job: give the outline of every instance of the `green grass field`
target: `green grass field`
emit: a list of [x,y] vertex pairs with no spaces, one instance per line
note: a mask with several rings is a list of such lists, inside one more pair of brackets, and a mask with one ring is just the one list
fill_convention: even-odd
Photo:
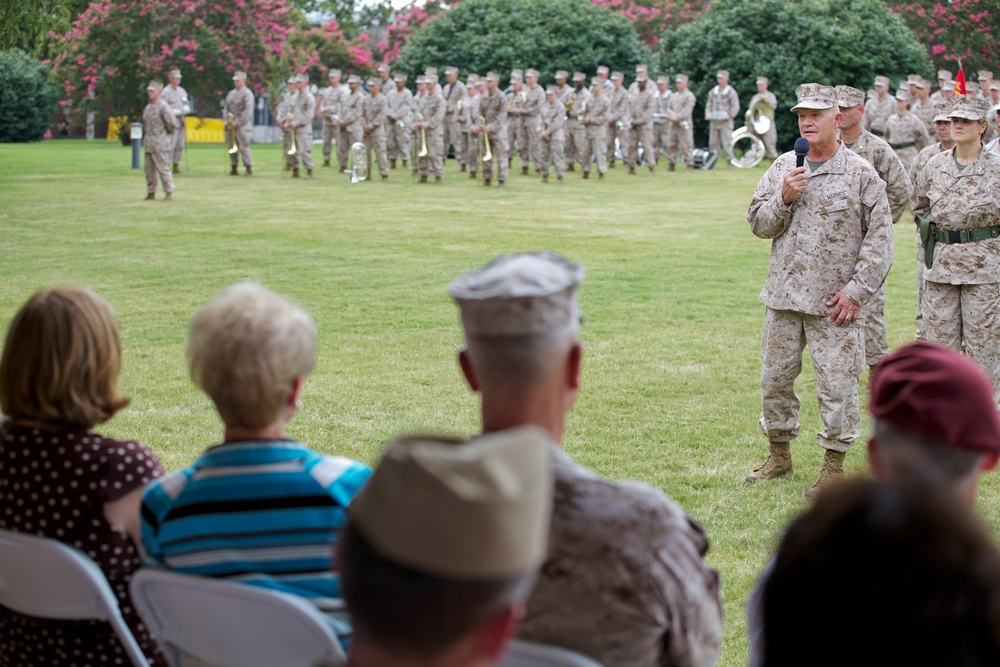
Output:
[[[610,478],[641,480],[664,490],[705,526],[712,544],[709,561],[723,576],[726,627],[720,666],[746,664],[745,598],[787,521],[806,505],[801,495],[817,474],[823,454],[813,438],[820,426],[810,366],[797,383],[803,401],[801,437],[794,443],[795,476],[745,489],[740,479],[764,454],[767,445],[756,424],[759,413],[760,332],[765,311],[756,298],[766,275],[769,243],[752,236],[745,221],[746,208],[763,169],[739,170],[629,176],[618,166],[603,183],[568,174],[565,186],[546,185],[513,169],[508,189],[484,189],[448,163],[444,186],[415,185],[406,171],[392,172],[389,182],[353,184],[330,169],[317,169],[314,181],[290,180],[281,173],[278,146],[255,146],[255,176],[228,178],[223,146],[190,145],[190,174],[178,176],[174,202],[146,202],[143,172],[130,170],[130,151],[113,142],[60,141],[28,145],[0,145],[0,282],[1,327],[35,289],[66,283],[86,284],[108,298],[120,315],[125,347],[124,384],[134,403],[103,428],[109,435],[148,442],[169,469],[186,465],[222,435],[212,406],[187,378],[184,357],[187,323],[194,310],[222,288],[237,281],[255,280],[303,305],[316,321],[320,338],[319,366],[305,386],[303,409],[290,426],[290,434],[319,450],[375,463],[388,439],[410,430],[466,435],[478,430],[477,399],[464,385],[455,357],[462,340],[457,310],[445,291],[450,280],[506,251],[553,248],[586,266],[581,298],[586,318],[583,387],[567,426],[564,446],[575,459]],[[911,215],[897,228],[897,260],[888,280],[887,322],[893,348],[913,338],[915,250]],[[1000,489],[993,475],[985,480],[979,510],[994,532],[1000,525],[996,507]],[[848,469],[861,473],[867,467],[863,443],[848,458]]]

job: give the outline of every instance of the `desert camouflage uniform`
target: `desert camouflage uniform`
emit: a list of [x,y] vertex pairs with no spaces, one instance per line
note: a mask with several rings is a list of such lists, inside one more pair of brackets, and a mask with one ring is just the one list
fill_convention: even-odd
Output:
[[445,101],[445,120],[443,124],[443,155],[442,160],[447,157],[449,146],[453,145],[456,162],[462,165],[466,164],[466,154],[467,150],[460,124],[462,113],[459,109],[460,105],[463,109],[468,101],[468,94],[466,86],[460,79],[454,85],[449,83],[445,84],[442,94]]
[[292,168],[298,167],[301,163],[309,172],[314,168],[312,155],[313,133],[313,119],[315,115],[316,106],[315,97],[307,89],[297,94],[292,107],[296,146],[296,155],[292,157]]
[[709,544],[703,530],[661,491],[639,483],[612,483],[573,462],[565,452],[552,445],[554,488],[549,552],[527,606],[527,613],[519,635],[523,639],[562,646],[589,656],[610,667],[699,667],[713,665],[717,659],[722,631],[722,617],[718,575],[703,562]]
[[890,116],[896,113],[897,108],[895,98],[887,93],[885,98],[881,99],[876,95],[869,99],[865,105],[865,111],[862,117],[862,124],[864,129],[869,131],[876,136],[885,139],[887,130],[887,123]]
[[340,128],[338,142],[338,159],[341,171],[345,171],[348,166],[348,158],[350,154],[350,149],[355,143],[364,142],[363,119],[365,99],[366,95],[359,84],[358,90],[342,97],[339,118]]
[[630,169],[638,165],[638,147],[641,142],[643,149],[643,164],[652,169],[656,163],[656,152],[653,139],[653,114],[655,110],[657,90],[647,83],[644,91],[637,89],[629,101],[631,124],[628,134],[626,164]]
[[887,131],[885,140],[893,149],[902,161],[907,173],[911,172],[913,164],[920,150],[930,143],[929,137],[922,121],[911,112],[903,115],[894,114],[887,120]]
[[[274,110],[274,116],[276,120],[280,120],[284,124],[293,105],[297,92],[286,91],[281,93],[279,102]],[[291,168],[294,158],[287,155],[291,147],[291,140],[292,132],[288,129],[282,129],[283,149],[282,155],[286,168]]]
[[[231,113],[234,117],[236,139],[239,147],[239,152],[231,155],[231,163],[233,167],[237,166],[239,157],[242,157],[244,167],[252,167],[253,163],[250,147],[253,125],[254,96],[249,86],[240,89],[232,89],[227,95],[225,101],[225,111],[227,115]],[[232,130],[226,127],[225,134],[226,145],[232,145]]]
[[986,150],[995,154],[1000,155],[1000,138],[998,138],[984,145]]
[[540,120],[539,115],[542,107],[546,101],[546,96],[544,88],[536,83],[534,89],[525,83],[521,90],[525,95],[525,100],[521,108],[521,112],[517,120],[520,126],[518,134],[520,143],[519,148],[522,167],[527,167],[530,159],[534,165],[537,174],[539,168],[540,154]]
[[566,116],[564,105],[557,99],[555,103],[545,103],[541,110],[541,133],[548,135],[549,140],[540,139],[540,161],[538,169],[542,176],[549,176],[550,165],[554,166],[557,177],[562,180],[565,170],[564,149]]
[[929,99],[925,104],[919,98],[912,100],[910,112],[922,121],[924,125],[929,137],[935,135],[934,108],[934,102]]
[[623,160],[627,163],[626,155],[629,143],[629,130],[631,123],[629,112],[629,104],[630,94],[626,88],[622,87],[617,90],[612,90],[603,94],[610,96],[611,104],[610,116],[607,133],[607,146],[606,153],[610,167],[614,167],[616,158],[615,151],[615,142],[616,138],[622,152]]
[[[498,182],[506,182],[508,175],[507,144],[507,100],[502,91],[498,89],[492,93],[487,92],[479,96],[480,100],[480,115],[484,116],[489,133],[489,138],[493,159],[488,162],[483,161],[483,178],[491,181],[496,168]],[[484,141],[483,135],[479,134],[480,141]],[[483,146],[480,151],[486,151]]]
[[421,176],[425,176],[432,172],[435,177],[443,177],[444,153],[445,148],[444,143],[445,101],[435,85],[435,92],[420,98],[419,102],[420,112],[423,116],[423,122],[426,123],[425,138],[427,144],[428,154],[425,158],[418,158],[420,162],[419,169]]
[[[668,139],[666,151],[669,164],[676,164],[680,156],[683,155],[683,162],[689,166],[693,164],[693,112],[696,101],[694,94],[689,90],[681,92],[676,91],[667,99],[666,104],[668,124]],[[686,123],[687,127],[682,126]]]
[[654,113],[654,141],[656,148],[656,156],[657,160],[666,154],[669,138],[669,129],[671,124],[667,119],[667,101],[673,93],[669,88],[666,92],[661,94],[657,88],[654,92],[656,101],[656,107]]
[[611,99],[602,92],[600,96],[591,98],[586,112],[589,122],[585,127],[585,139],[582,163],[583,174],[589,174],[592,162],[596,158],[597,171],[601,176],[607,171],[606,139],[607,123],[609,118],[611,103]]
[[[933,265],[924,272],[923,313],[926,339],[965,353],[982,367],[996,387],[1000,389],[1000,237],[985,240],[951,244],[938,243],[933,253]],[[933,156],[918,175],[911,202],[915,215],[933,220],[941,230],[961,230],[1000,226],[1000,157],[984,150],[974,163],[959,171],[952,150]]]
[[[917,245],[917,280],[918,286],[916,326],[917,324],[916,339],[921,340],[926,338],[923,322],[922,302],[923,302],[925,262],[923,245],[918,232],[916,237]],[[911,173],[911,183],[916,183],[917,177],[933,156],[945,151],[939,141],[922,149],[918,155]]]
[[[886,192],[893,223],[898,221],[908,203],[911,190],[911,182],[904,166],[897,155],[887,143],[866,130],[862,129],[860,136],[850,149],[861,156],[874,167],[879,176],[886,183]],[[889,351],[884,311],[886,299],[885,285],[882,285],[863,308],[866,365],[875,366]]]
[[[526,100],[526,96],[524,90],[526,86],[522,83],[520,89],[515,93],[512,86],[510,91],[506,95],[508,113],[507,126],[507,131],[508,161],[512,160],[515,154],[517,154],[522,142],[520,137],[521,127],[520,117],[518,113]],[[527,166],[523,162],[521,166]]]
[[481,108],[481,102],[483,98],[483,93],[478,92],[474,95],[470,95],[468,102],[468,106],[465,112],[467,119],[466,123],[469,130],[467,146],[467,154],[466,161],[472,178],[477,174],[479,166],[479,161],[484,154],[480,152],[486,149],[481,135],[471,133],[472,127],[478,126],[478,118],[482,115]]
[[380,176],[388,176],[388,162],[386,156],[385,122],[387,105],[387,101],[384,95],[379,92],[376,96],[367,95],[364,101],[363,110],[363,123],[364,129],[370,129],[363,139],[366,149],[369,176],[372,172],[373,160],[373,152]]
[[178,85],[176,89],[171,85],[167,85],[163,90],[161,98],[170,108],[175,120],[175,124],[179,131],[174,131],[171,159],[173,165],[179,165],[183,156],[186,138],[185,116],[190,110],[188,93],[183,87]]
[[[773,160],[777,158],[776,139],[776,122],[771,121],[768,131],[762,135],[757,135],[755,131],[753,133],[761,138],[765,146],[766,152],[766,157]],[[777,101],[775,95],[770,91],[766,91],[763,95],[759,94],[755,94],[749,102],[748,109],[753,108],[754,105],[761,101],[773,110],[777,111]]]
[[171,194],[174,188],[171,171],[171,154],[173,143],[173,135],[177,130],[174,116],[170,108],[162,98],[162,93],[161,98],[155,103],[150,103],[145,106],[143,113],[143,136],[142,140],[145,156],[144,163],[148,195],[155,195],[158,175],[165,194]]
[[[333,143],[336,142],[337,146],[338,165],[342,163],[346,166],[348,146],[341,146],[339,123],[338,119],[343,99],[350,95],[349,87],[343,84],[336,86],[327,86],[318,91],[319,111],[323,120],[322,150],[324,162],[330,162],[332,157]],[[343,159],[340,158],[343,151]],[[328,113],[331,117],[327,118]]]
[[[706,120],[709,120],[709,149],[720,151],[720,159],[723,154],[728,162],[733,159],[732,144],[732,137],[734,126],[734,118],[738,115],[740,107],[739,97],[732,85],[727,85],[725,92],[721,91],[717,84],[709,91],[705,112]],[[719,120],[711,120],[712,115],[717,113],[725,116]]]
[[566,139],[565,148],[565,160],[567,167],[571,169],[575,161],[583,164],[583,156],[587,140],[587,132],[580,119],[582,118],[584,106],[589,106],[593,101],[593,97],[589,89],[585,86],[577,93],[574,89],[567,99],[567,104],[571,104],[572,108],[567,109]]
[[882,284],[893,258],[893,231],[884,182],[866,161],[842,145],[835,155],[810,174],[807,189],[788,207],[781,197],[782,179],[795,165],[795,155],[790,152],[778,157],[758,184],[747,217],[754,235],[772,240],[768,277],[759,299],[767,307],[762,346],[762,427],[770,442],[789,442],[799,433],[798,402],[793,383],[801,370],[803,349],[808,344],[816,373],[816,389],[824,429],[817,437],[822,448],[847,452],[861,433],[858,379],[864,360],[862,321],[839,327],[828,318],[832,309],[825,303],[839,291],[863,308]]
[[[407,126],[412,123],[412,92],[404,86],[403,91],[398,91],[393,83],[392,87],[386,95],[387,101],[387,115],[392,116],[395,120],[386,120],[386,131],[388,159],[393,160],[401,159],[405,162],[410,159],[410,132]],[[400,127],[396,120],[402,120],[405,126]]]

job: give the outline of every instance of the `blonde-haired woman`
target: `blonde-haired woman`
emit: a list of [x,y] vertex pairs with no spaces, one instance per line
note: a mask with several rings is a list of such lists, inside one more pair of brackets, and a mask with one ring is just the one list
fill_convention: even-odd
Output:
[[[116,390],[122,362],[121,345],[114,313],[105,299],[82,287],[65,287],[38,292],[18,311],[10,325],[0,364],[0,407],[6,417],[0,427],[0,528],[53,538],[83,551],[99,565],[111,585],[134,635],[153,665],[165,663],[132,610],[127,586],[140,561],[136,546],[139,533],[139,507],[144,486],[164,472],[155,456],[140,443],[118,441],[91,431],[130,402]],[[50,621],[19,615],[0,607],[0,664],[80,666],[97,664],[126,665],[131,661],[105,623]]]

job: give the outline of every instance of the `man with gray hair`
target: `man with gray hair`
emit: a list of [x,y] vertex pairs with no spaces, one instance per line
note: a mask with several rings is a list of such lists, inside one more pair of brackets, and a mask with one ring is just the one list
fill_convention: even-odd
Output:
[[177,129],[173,136],[174,140],[171,155],[173,166],[173,174],[180,174],[179,166],[184,153],[186,136],[185,123],[185,116],[191,112],[190,101],[187,91],[180,85],[182,74],[178,68],[169,70],[168,77],[169,83],[164,89],[161,97],[171,110],[174,117]]
[[546,554],[552,496],[552,482],[546,432],[533,426],[487,434],[464,442],[428,436],[400,438],[389,447],[364,488],[351,505],[337,560],[355,631],[347,664],[359,667],[395,667],[418,664],[427,667],[486,667],[497,663],[517,629],[529,593]]
[[466,344],[459,354],[459,364],[470,387],[481,395],[482,429],[487,434],[530,424],[545,430],[555,479],[549,552],[529,602],[521,638],[562,646],[616,667],[644,667],[667,664],[691,667],[715,663],[722,631],[718,575],[703,563],[708,544],[704,531],[661,491],[642,484],[609,482],[573,462],[561,447],[565,423],[580,385],[582,349],[578,334],[582,317],[577,296],[584,269],[553,252],[506,255],[456,280],[448,290],[459,306]]

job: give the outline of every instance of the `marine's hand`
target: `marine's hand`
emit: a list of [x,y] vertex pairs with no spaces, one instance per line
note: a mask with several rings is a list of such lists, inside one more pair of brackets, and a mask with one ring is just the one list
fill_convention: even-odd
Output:
[[837,326],[844,326],[857,320],[860,314],[860,307],[842,292],[837,292],[832,299],[825,304],[834,309],[828,318]]
[[807,167],[803,166],[792,169],[784,176],[782,186],[782,200],[786,206],[792,203],[806,189],[808,178],[806,174]]

